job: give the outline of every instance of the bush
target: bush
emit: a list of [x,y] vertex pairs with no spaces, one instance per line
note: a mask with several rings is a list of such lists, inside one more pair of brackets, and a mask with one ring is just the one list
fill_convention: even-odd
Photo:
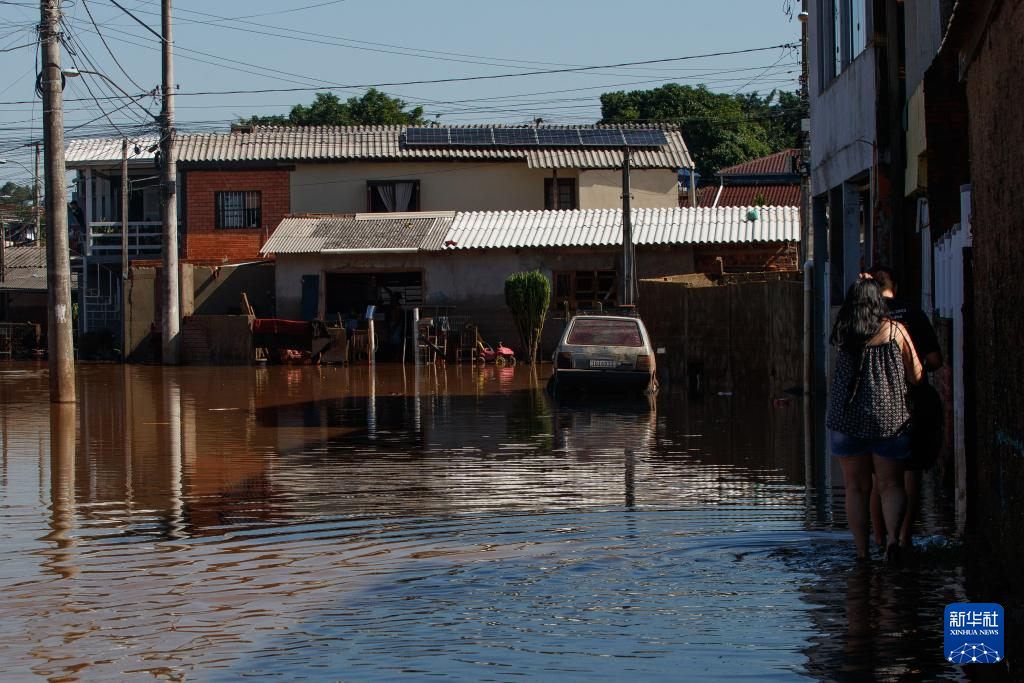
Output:
[[551,285],[547,277],[537,270],[512,274],[505,280],[505,297],[526,352],[526,362],[535,363],[539,343],[551,297]]

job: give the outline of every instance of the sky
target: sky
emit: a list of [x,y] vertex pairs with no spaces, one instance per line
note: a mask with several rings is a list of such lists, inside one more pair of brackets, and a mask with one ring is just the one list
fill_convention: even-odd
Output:
[[[629,4],[604,0],[432,0],[176,0],[173,4],[177,127],[181,130],[226,131],[233,120],[253,114],[286,114],[293,104],[311,102],[316,91],[331,87],[342,99],[363,93],[369,85],[424,108],[428,117],[441,123],[527,123],[539,118],[552,123],[592,123],[600,118],[599,94],[607,91],[646,89],[672,82],[705,85],[721,93],[798,89],[799,51],[776,49],[689,59],[681,58],[799,43],[799,23],[785,12],[793,0],[635,0]],[[103,73],[133,97],[152,90],[160,81],[160,45],[157,37],[109,0],[63,0],[65,42],[62,64]],[[33,160],[31,142],[41,138],[41,104],[34,94],[38,0],[0,0],[0,160],[0,181],[30,182]],[[68,80],[64,95],[66,138],[109,136],[134,138],[151,132],[160,102],[148,95],[133,103],[101,77],[86,74]],[[160,0],[116,0],[155,32],[160,31]],[[651,60],[666,60],[628,66],[609,66]],[[466,79],[437,83],[409,82]]]

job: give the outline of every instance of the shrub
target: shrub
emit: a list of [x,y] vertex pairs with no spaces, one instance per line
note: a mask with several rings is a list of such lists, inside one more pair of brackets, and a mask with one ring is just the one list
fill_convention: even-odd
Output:
[[538,348],[551,296],[551,286],[547,277],[537,270],[512,274],[505,280],[505,297],[526,352],[526,362],[535,363]]

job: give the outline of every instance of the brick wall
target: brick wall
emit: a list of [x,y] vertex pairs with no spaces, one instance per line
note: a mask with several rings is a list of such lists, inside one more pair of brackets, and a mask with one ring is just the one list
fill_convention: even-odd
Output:
[[[281,169],[224,170],[190,170],[185,173],[186,204],[184,240],[185,258],[193,262],[209,262],[240,261],[260,258],[259,249],[284,217],[290,212],[289,171]],[[261,227],[256,229],[219,229],[215,227],[215,194],[219,191],[261,191]]]
[[798,258],[796,243],[771,242],[773,243],[760,243],[725,245],[708,245],[696,246],[694,254],[696,273],[708,273],[715,272],[715,258],[721,256],[726,271],[732,268],[752,270],[798,270]]
[[[1020,573],[1021,548],[1024,543],[1024,419],[1024,354],[1020,351],[1024,333],[1024,287],[1020,284],[1024,266],[1024,242],[1021,238],[1019,199],[1024,193],[1024,175],[1020,170],[1021,152],[1024,148],[1024,100],[1018,96],[1024,59],[1020,36],[1024,33],[1024,2],[998,3],[967,76],[972,187],[972,223],[974,262],[974,342],[972,351],[975,436],[968,462],[970,482],[968,513],[970,526],[985,537],[993,551],[986,561],[1003,569],[1003,577],[1016,580]],[[1017,626],[1024,626],[1024,614],[1016,612]],[[1018,642],[1024,646],[1024,637],[1017,636]]]

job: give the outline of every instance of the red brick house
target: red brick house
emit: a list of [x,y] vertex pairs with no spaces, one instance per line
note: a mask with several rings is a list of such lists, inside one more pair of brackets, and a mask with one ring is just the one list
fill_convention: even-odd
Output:
[[801,180],[796,167],[799,157],[799,149],[787,149],[779,152],[720,170],[715,175],[719,184],[702,188],[698,191],[698,205],[702,207],[729,207],[762,205],[769,206],[788,206],[799,207],[801,203]]

